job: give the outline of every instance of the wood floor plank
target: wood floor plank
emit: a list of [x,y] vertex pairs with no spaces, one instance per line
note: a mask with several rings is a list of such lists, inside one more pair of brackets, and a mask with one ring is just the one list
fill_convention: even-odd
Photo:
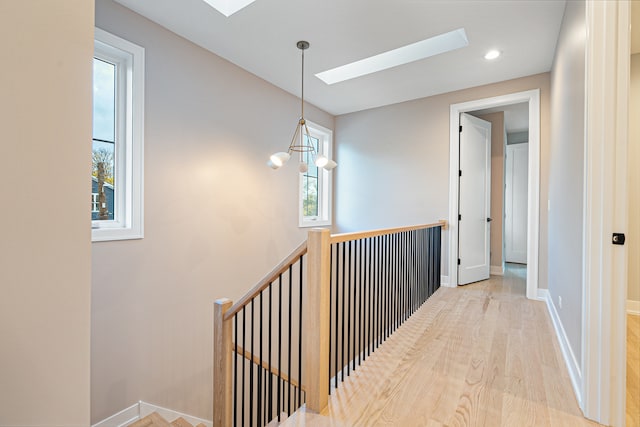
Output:
[[508,269],[504,277],[492,276],[490,280],[456,288],[441,288],[393,335],[336,389],[332,389],[328,409],[322,414],[307,414],[303,408],[284,422],[282,426],[506,426],[597,426],[584,418],[575,400],[567,371],[544,303],[525,299],[525,268]]

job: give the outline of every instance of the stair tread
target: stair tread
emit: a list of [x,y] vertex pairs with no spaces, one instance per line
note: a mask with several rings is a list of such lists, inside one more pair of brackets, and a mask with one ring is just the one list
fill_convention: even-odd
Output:
[[156,412],[154,412],[141,419],[129,425],[128,427],[172,427],[172,425]]
[[180,417],[175,420],[171,422],[171,426],[176,427],[193,427],[193,425],[181,417]]

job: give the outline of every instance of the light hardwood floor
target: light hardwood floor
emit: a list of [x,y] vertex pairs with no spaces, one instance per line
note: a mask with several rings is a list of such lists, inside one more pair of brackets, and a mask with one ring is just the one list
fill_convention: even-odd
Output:
[[493,276],[490,280],[457,288],[442,288],[343,383],[331,394],[328,409],[320,415],[299,411],[284,422],[283,426],[576,426],[594,426],[599,425],[583,418],[574,396],[569,378],[544,303],[525,299],[524,268],[510,268],[505,277]]
[[640,427],[640,316],[634,315],[627,315],[627,385],[626,408],[626,423],[627,427]]

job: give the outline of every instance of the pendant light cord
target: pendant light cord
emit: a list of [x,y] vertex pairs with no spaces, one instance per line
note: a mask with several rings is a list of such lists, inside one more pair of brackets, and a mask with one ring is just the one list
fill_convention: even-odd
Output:
[[301,62],[302,64],[301,69],[302,67],[301,74],[301,118],[304,118],[304,50],[306,49],[301,49],[302,53],[302,60]]

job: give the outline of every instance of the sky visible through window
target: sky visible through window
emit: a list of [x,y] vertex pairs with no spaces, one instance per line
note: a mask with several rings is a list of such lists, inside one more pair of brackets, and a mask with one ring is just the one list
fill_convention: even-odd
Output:
[[[115,166],[115,153],[116,81],[116,65],[94,57],[93,64],[93,111],[92,172],[92,220],[114,220]],[[104,167],[104,179],[101,187],[98,171],[100,162]],[[104,204],[98,202],[97,206],[105,206],[99,213],[95,208],[96,203],[101,196]]]
[[109,63],[96,58],[94,58],[94,81],[93,94],[94,98],[93,109],[93,138],[101,140],[114,141],[115,125],[115,65]]

